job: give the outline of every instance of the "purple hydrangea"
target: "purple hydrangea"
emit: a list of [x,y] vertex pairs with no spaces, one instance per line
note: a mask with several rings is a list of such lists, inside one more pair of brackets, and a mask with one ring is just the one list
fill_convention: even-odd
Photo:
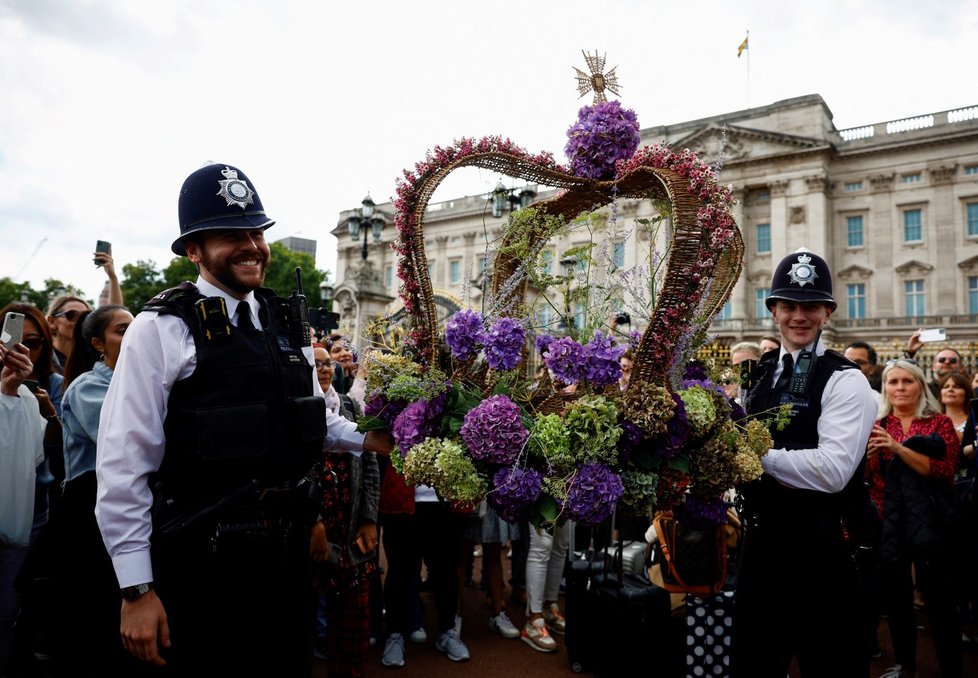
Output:
[[747,414],[741,405],[734,400],[730,399],[731,411],[731,420],[735,423],[739,423],[747,418]]
[[572,172],[578,176],[596,179],[614,178],[616,161],[631,158],[640,144],[639,124],[634,110],[621,108],[620,102],[614,100],[583,107],[579,110],[577,122],[568,129],[567,135],[569,139],[565,147],[565,153],[570,160]]
[[617,449],[619,453],[619,458],[622,463],[626,462],[631,458],[642,439],[642,431],[637,425],[619,416],[619,422],[622,432],[617,443]]
[[485,334],[482,317],[478,312],[464,309],[455,313],[446,324],[445,337],[446,343],[451,350],[453,358],[460,360],[467,360],[476,354],[485,340]]
[[563,337],[551,343],[545,357],[545,364],[558,381],[567,384],[577,383],[585,378],[588,359],[587,349],[569,337]]
[[697,361],[691,361],[684,367],[683,378],[685,380],[693,380],[706,381],[709,377],[705,366],[701,363]]
[[628,335],[628,346],[632,351],[637,351],[641,342],[642,337],[642,333],[638,330],[631,330]]
[[665,434],[657,438],[653,443],[655,455],[664,460],[672,459],[677,456],[690,437],[691,430],[683,401],[677,393],[671,392],[672,397],[675,404],[675,410],[673,415],[667,423],[667,430]]
[[587,353],[586,378],[592,385],[603,386],[617,383],[622,374],[620,359],[626,348],[618,345],[610,334],[604,335],[600,331],[596,331],[591,342],[585,345]]
[[366,400],[364,408],[364,416],[370,416],[377,417],[384,421],[388,429],[391,430],[398,416],[403,410],[407,404],[404,400],[398,399],[391,401],[382,393],[378,392],[377,394],[370,397]]
[[493,477],[494,491],[487,494],[487,501],[497,512],[502,519],[508,522],[517,522],[525,516],[526,507],[537,499],[542,487],[542,474],[531,468],[525,470],[518,468],[500,468]]
[[546,354],[550,346],[555,339],[552,335],[537,335],[535,341],[536,347],[539,353],[542,355]]
[[617,502],[625,490],[620,476],[605,465],[595,462],[590,462],[581,466],[568,489],[568,495],[564,507],[570,519],[588,526],[597,525],[609,517],[616,508]]
[[520,322],[512,318],[502,317],[495,322],[487,333],[484,341],[486,360],[491,368],[497,370],[509,370],[515,368],[521,360],[525,339],[525,331]]
[[519,406],[504,395],[496,395],[484,400],[465,415],[460,434],[474,459],[500,465],[510,465],[515,462],[529,434],[521,420]]
[[446,399],[444,393],[429,401],[423,399],[407,404],[394,421],[390,432],[403,456],[412,448],[434,434],[440,423],[440,418],[444,410]]
[[686,521],[691,525],[700,529],[708,529],[728,523],[727,504],[721,499],[706,501],[689,493],[683,503],[678,505],[675,509],[676,517],[680,520]]

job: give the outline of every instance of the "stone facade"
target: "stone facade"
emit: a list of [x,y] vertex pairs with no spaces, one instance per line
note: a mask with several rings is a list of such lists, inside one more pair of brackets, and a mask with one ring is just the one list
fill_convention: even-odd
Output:
[[[784,255],[804,246],[825,257],[834,272],[834,294],[839,306],[825,335],[830,342],[844,344],[859,338],[882,347],[902,343],[917,326],[943,326],[954,343],[978,342],[978,106],[845,130],[835,129],[831,111],[819,95],[808,95],[765,106],[641,131],[643,144],[665,142],[677,149],[689,147],[709,163],[722,163],[721,182],[732,185],[738,202],[734,210],[746,244],[745,268],[728,304],[712,328],[723,343],[757,339],[775,330],[762,301],[775,266]],[[431,278],[444,314],[460,304],[481,304],[481,291],[473,284],[490,259],[508,217],[492,218],[489,195],[466,197],[430,205],[425,224]],[[362,278],[361,246],[345,236],[347,211],[333,232],[339,239],[337,302],[349,306],[343,329],[361,340],[363,319],[397,311],[396,260],[386,242],[371,244],[368,262],[372,267],[370,299],[359,304],[356,277]],[[635,266],[649,243],[633,230],[634,237],[621,237],[618,255],[625,267]],[[653,217],[656,213],[650,201],[622,201],[618,208],[619,220]],[[574,231],[549,248],[555,260],[570,246],[586,241],[587,234]],[[384,241],[393,237],[391,204],[377,206],[388,220]]]

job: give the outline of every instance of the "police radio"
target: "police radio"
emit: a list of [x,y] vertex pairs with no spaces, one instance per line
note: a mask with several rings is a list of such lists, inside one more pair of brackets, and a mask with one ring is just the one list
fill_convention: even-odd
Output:
[[306,298],[303,292],[300,266],[295,268],[296,279],[296,288],[288,299],[288,323],[290,340],[294,348],[300,350],[304,347],[311,345],[310,325]]
[[821,332],[820,328],[816,335],[812,350],[802,350],[799,354],[791,376],[787,391],[791,396],[800,397],[806,397],[809,385],[817,359],[816,351]]

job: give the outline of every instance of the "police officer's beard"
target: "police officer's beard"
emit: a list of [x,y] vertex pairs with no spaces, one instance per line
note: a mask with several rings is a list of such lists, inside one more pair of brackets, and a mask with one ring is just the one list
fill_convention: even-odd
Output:
[[228,289],[237,293],[246,294],[261,286],[264,282],[269,258],[259,253],[255,253],[254,258],[258,260],[261,267],[261,275],[257,284],[243,281],[235,275],[232,265],[225,259],[220,260],[212,257],[205,250],[201,250],[201,265],[209,271],[213,277]]

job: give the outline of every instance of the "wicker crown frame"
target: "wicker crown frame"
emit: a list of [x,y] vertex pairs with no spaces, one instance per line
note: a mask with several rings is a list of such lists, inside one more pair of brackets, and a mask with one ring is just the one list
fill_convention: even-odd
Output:
[[[662,345],[664,339],[675,335],[676,326],[690,327],[697,314],[714,315],[727,300],[741,272],[744,246],[740,232],[736,227],[727,247],[720,252],[711,251],[710,234],[696,216],[703,202],[690,189],[689,181],[673,170],[647,166],[636,167],[612,182],[584,178],[539,165],[516,155],[496,151],[468,155],[441,167],[418,183],[413,213],[413,246],[405,253],[417,278],[419,302],[413,316],[415,327],[426,340],[420,348],[426,361],[430,363],[437,354],[439,341],[437,318],[424,244],[423,222],[428,203],[437,186],[453,171],[462,167],[474,166],[541,185],[565,190],[555,197],[534,203],[536,210],[570,221],[581,213],[609,204],[617,198],[639,198],[668,199],[672,205],[673,234],[664,281],[648,326],[635,353],[630,386],[646,383],[662,383],[671,367],[660,356],[672,353],[674,347]],[[495,294],[513,275],[520,263],[514,257],[501,254],[496,257],[492,273],[492,289]],[[530,234],[531,248],[554,235],[541,230]],[[712,280],[701,304],[688,303],[702,295],[704,276]],[[500,249],[504,249],[515,234],[505,233]],[[713,262],[704,269],[704,261]]]

